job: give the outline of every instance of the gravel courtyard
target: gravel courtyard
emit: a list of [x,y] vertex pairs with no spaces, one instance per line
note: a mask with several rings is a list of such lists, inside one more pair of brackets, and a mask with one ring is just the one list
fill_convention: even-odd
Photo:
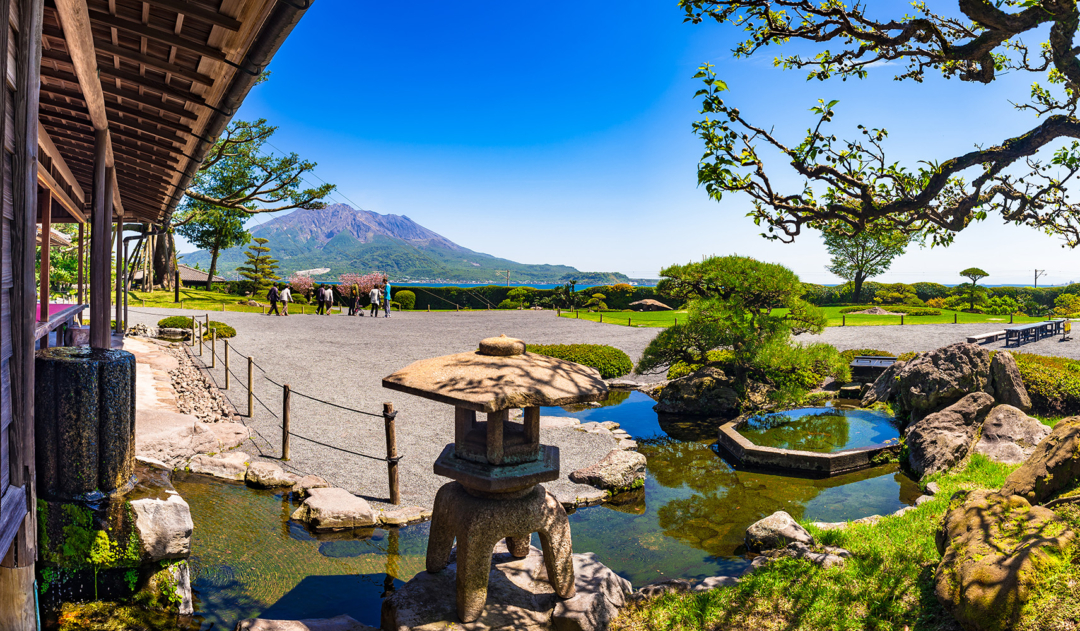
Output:
[[[872,348],[899,354],[910,351],[927,351],[958,342],[966,341],[966,336],[1002,330],[1009,326],[1006,317],[1002,323],[962,324],[946,324],[828,327],[821,335],[806,335],[795,337],[796,341],[807,343],[820,341],[831,344],[840,350]],[[1080,360],[1080,328],[1072,333],[1073,337],[1064,343],[1059,336],[1007,349],[1012,352],[1065,357]],[[982,345],[989,350],[1004,349],[1004,340]]]
[[[385,438],[383,418],[364,416],[306,399],[302,394],[356,409],[380,413],[384,401],[393,402],[397,413],[397,432],[403,505],[431,506],[437,488],[447,480],[432,474],[432,465],[444,446],[453,440],[453,407],[382,388],[380,379],[416,360],[476,349],[482,338],[504,334],[533,343],[600,343],[619,347],[635,360],[660,329],[623,327],[558,317],[550,311],[475,311],[455,313],[399,312],[388,318],[299,315],[279,318],[238,312],[208,314],[236,328],[237,336],[230,341],[233,382],[225,394],[241,414],[247,413],[246,356],[251,355],[266,372],[255,368],[254,391],[265,407],[256,401],[254,419],[242,419],[252,429],[253,439],[240,448],[251,455],[272,459],[297,473],[314,474],[377,503],[388,501],[387,463],[336,450],[295,436],[302,436],[360,454],[385,457]],[[542,442],[560,445],[562,480],[545,485],[560,498],[580,487],[565,479],[570,472],[598,461],[614,447],[614,439],[564,428],[542,430]],[[291,460],[280,463],[282,387],[269,380],[289,384],[293,392],[291,403]],[[131,309],[130,322],[152,325],[167,315],[192,315],[189,309]],[[217,368],[211,371],[219,387],[224,389],[223,346],[219,341]],[[201,358],[209,365],[209,347]]]

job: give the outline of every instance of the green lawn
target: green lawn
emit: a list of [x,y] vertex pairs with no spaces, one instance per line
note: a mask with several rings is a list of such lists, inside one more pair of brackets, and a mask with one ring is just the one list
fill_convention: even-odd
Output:
[[[262,308],[238,304],[243,298],[238,296],[220,292],[207,291],[199,289],[181,289],[180,296],[183,308],[188,310],[210,312],[263,312]],[[137,309],[143,307],[179,308],[182,306],[174,302],[174,292],[161,290],[150,293],[132,290],[129,295],[128,304],[130,309]],[[314,314],[316,305],[308,305],[290,304],[290,313],[300,314],[302,312],[309,314]],[[267,304],[264,298],[257,301],[263,304]]]
[[[620,311],[594,312],[569,312],[563,311],[561,317],[585,319],[593,321],[615,324],[637,326],[668,327],[679,321],[685,321],[686,311],[640,312]],[[1010,316],[999,316],[965,313],[946,310],[941,310],[941,316],[905,316],[902,321],[904,325],[953,323],[955,318],[956,323],[1000,323],[1006,326],[1010,321]],[[828,318],[828,326],[852,326],[897,325],[901,324],[901,316],[877,315],[845,315],[840,313],[842,306],[822,307]],[[1036,322],[1043,318],[1017,316],[1012,320],[1016,323]]]

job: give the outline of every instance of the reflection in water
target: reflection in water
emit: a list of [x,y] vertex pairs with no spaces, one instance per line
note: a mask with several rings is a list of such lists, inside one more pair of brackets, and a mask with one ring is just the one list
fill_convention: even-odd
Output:
[[827,453],[842,450],[874,446],[898,439],[899,432],[893,421],[893,417],[886,412],[854,408],[825,407],[821,408],[806,408],[760,415],[751,418],[738,431],[759,446]]
[[[736,572],[748,563],[739,553],[746,526],[778,510],[785,510],[797,519],[836,521],[892,512],[916,498],[919,488],[892,464],[834,478],[814,479],[735,469],[713,450],[719,421],[685,421],[675,417],[659,418],[652,409],[653,401],[642,393],[621,393],[622,403],[575,412],[545,407],[543,414],[572,415],[586,421],[616,421],[639,441],[639,450],[648,457],[648,478],[643,490],[618,498],[621,503],[577,510],[570,516],[575,551],[588,551],[637,586],[663,578],[696,578]],[[377,627],[381,596],[424,569],[428,524],[409,526],[398,531],[377,529],[317,536],[287,519],[297,504],[281,495],[181,474],[174,485],[191,506],[195,527],[192,544],[192,569],[198,619],[204,629],[231,629],[240,618],[256,616],[285,619],[328,617],[344,613]]]

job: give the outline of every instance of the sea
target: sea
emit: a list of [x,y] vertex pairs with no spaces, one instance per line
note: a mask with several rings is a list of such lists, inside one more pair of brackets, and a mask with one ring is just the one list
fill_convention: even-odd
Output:
[[[448,283],[426,282],[401,282],[390,280],[391,287],[452,287],[468,289],[494,285],[504,285],[504,283]],[[506,286],[513,287],[529,287],[535,289],[552,289],[564,286],[560,283],[556,284],[518,283],[512,283]],[[602,286],[607,286],[611,284],[577,284],[574,289],[579,290],[591,287]],[[332,285],[338,285],[339,281],[315,281],[319,284]],[[633,286],[646,287],[652,287],[656,284],[642,283],[638,282]]]

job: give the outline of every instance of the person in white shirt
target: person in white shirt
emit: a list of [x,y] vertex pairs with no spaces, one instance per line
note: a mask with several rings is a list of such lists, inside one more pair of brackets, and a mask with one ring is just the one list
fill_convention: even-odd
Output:
[[282,315],[286,316],[290,314],[288,314],[288,306],[291,299],[291,290],[289,286],[285,285],[279,294],[279,298],[283,304]]
[[372,288],[368,295],[371,303],[370,315],[377,318],[380,300],[380,288],[376,286]]

